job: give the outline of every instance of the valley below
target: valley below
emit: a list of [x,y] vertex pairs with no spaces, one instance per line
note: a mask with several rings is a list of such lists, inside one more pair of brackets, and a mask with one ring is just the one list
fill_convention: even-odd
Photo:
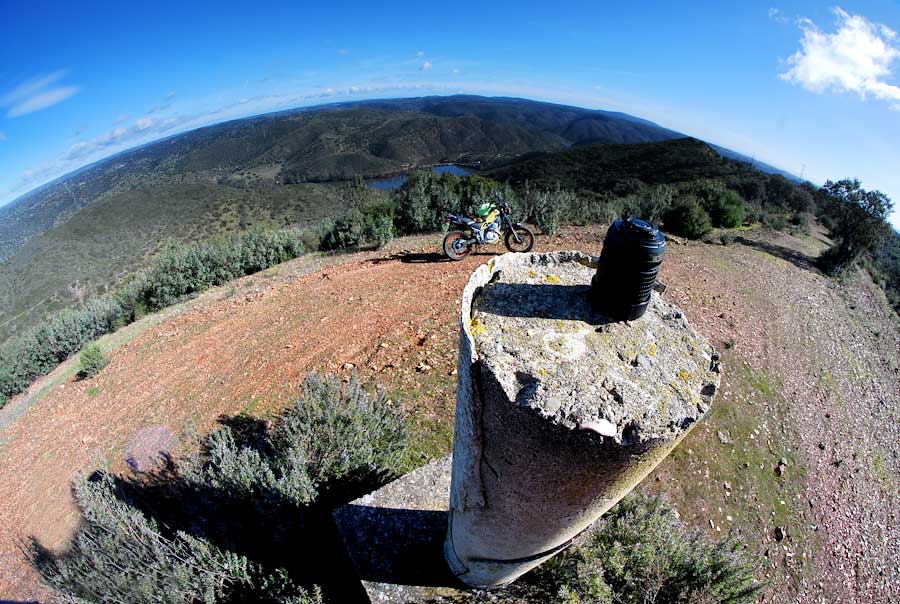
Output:
[[[638,488],[669,494],[684,521],[720,537],[735,531],[763,561],[764,602],[893,602],[900,596],[900,322],[879,288],[860,270],[841,284],[821,274],[812,261],[830,243],[819,229],[802,238],[760,228],[743,230],[730,246],[671,240],[661,275],[666,297],[683,308],[690,323],[721,351],[724,367],[722,387],[709,415]],[[405,464],[411,469],[450,452],[456,381],[459,296],[471,272],[492,254],[476,254],[457,264],[442,260],[439,234],[397,239],[381,249],[340,255],[311,254],[221,287],[143,319],[100,340],[112,362],[95,378],[76,380],[76,359],[70,359],[0,411],[0,596],[20,600],[43,599],[48,595],[18,547],[32,536],[52,550],[63,551],[81,516],[70,493],[73,479],[104,465],[125,473],[143,453],[148,430],[170,435],[163,446],[175,456],[191,454],[197,438],[225,416],[265,417],[286,407],[309,371],[357,374],[366,383],[383,387],[411,421],[414,442]],[[556,235],[539,237],[535,251],[570,250],[599,254],[604,227],[565,227]]]

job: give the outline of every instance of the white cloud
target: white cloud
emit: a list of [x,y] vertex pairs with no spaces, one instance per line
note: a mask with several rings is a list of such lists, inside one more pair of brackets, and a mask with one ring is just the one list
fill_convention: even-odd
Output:
[[851,15],[840,8],[834,8],[838,30],[832,33],[824,33],[810,19],[799,19],[798,24],[803,33],[800,50],[786,60],[790,68],[786,72],[779,74],[780,78],[816,93],[830,91],[856,93],[863,101],[870,96],[884,101],[894,101],[893,105],[900,105],[900,86],[889,81],[893,76],[893,65],[900,57],[900,47],[897,34],[885,25],[874,23],[859,15]]
[[431,69],[432,69],[433,65],[430,61],[426,60],[420,66],[420,71],[427,71]]
[[155,124],[155,120],[151,118],[144,117],[139,119],[135,121],[135,127],[140,131],[146,130]]
[[768,15],[769,19],[779,23],[787,23],[790,19],[778,8],[768,8]]
[[345,56],[349,54],[350,53],[349,49],[345,48],[342,48],[337,51],[339,55]]
[[128,120],[129,116],[126,114],[121,114],[115,118],[115,123],[122,123]]
[[167,93],[165,97],[168,100],[170,100],[176,96],[178,94],[174,91],[171,91]]
[[0,106],[9,107],[6,116],[10,118],[18,117],[50,107],[67,99],[79,92],[80,88],[76,86],[66,85],[66,87],[57,83],[66,75],[66,71],[61,70],[45,75],[36,76],[21,84],[0,98]]
[[420,58],[424,57],[425,53],[424,51],[420,50],[416,52],[416,56],[419,58]]
[[461,72],[459,68],[453,68],[452,70],[452,74],[455,76],[460,75]]

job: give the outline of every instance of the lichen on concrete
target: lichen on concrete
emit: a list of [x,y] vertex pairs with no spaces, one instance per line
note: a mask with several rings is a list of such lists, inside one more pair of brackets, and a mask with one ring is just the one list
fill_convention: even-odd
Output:
[[576,252],[559,252],[547,254],[507,254],[488,265],[483,288],[473,293],[470,321],[462,326],[474,342],[474,356],[494,374],[510,400],[531,409],[551,421],[572,429],[588,429],[625,446],[658,440],[674,440],[706,412],[719,383],[713,348],[690,327],[680,310],[654,292],[645,316],[633,322],[611,322],[590,307],[590,281],[596,269],[596,259]]

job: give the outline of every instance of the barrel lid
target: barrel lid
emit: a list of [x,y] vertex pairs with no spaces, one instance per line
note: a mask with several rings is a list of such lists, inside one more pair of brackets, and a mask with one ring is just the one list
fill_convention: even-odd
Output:
[[625,220],[626,224],[631,231],[637,234],[647,237],[655,237],[658,233],[658,229],[653,225],[643,220],[632,217]]

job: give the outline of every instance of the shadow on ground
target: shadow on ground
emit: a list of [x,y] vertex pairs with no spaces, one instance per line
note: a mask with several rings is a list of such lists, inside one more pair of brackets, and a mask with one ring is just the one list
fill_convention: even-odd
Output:
[[[388,262],[397,261],[404,263],[444,263],[453,262],[445,255],[438,252],[398,252],[387,256],[373,259],[368,262],[375,264],[380,264]],[[472,252],[468,256],[494,256],[498,254],[493,252]]]
[[[334,509],[373,490],[385,482],[386,476],[361,474],[320,486],[318,499],[312,505],[300,505],[264,488],[250,496],[237,496],[234,491],[198,483],[185,476],[173,459],[166,457],[161,467],[153,472],[115,476],[115,495],[156,522],[163,534],[171,539],[180,531],[206,540],[224,550],[242,555],[271,571],[284,568],[293,583],[308,588],[318,584],[327,602],[368,603],[368,599],[354,571],[332,516]],[[242,416],[220,418],[220,424],[229,426],[240,445],[263,451],[267,426],[264,420]],[[50,552],[44,547],[36,543],[42,556]],[[101,474],[95,473],[91,480],[99,479]]]
[[791,263],[799,268],[813,272],[820,273],[815,259],[798,251],[791,249],[769,242],[752,240],[745,237],[736,237],[735,242],[751,247]]

